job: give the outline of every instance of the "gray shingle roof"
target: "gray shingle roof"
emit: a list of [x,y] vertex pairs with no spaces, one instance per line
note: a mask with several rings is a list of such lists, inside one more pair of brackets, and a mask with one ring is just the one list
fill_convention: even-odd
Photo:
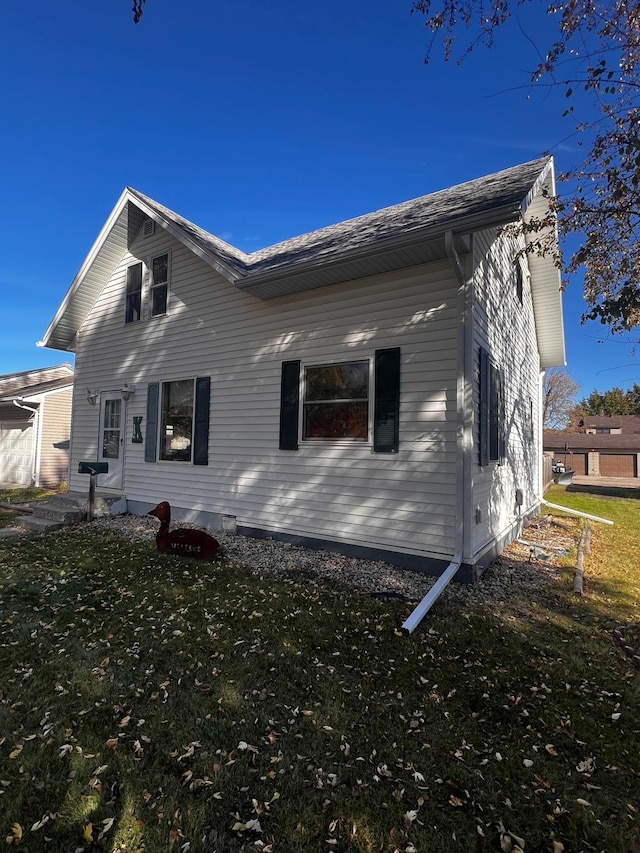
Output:
[[550,159],[545,157],[443,190],[426,195],[283,241],[247,255],[134,189],[128,190],[165,219],[173,223],[202,248],[219,256],[242,278],[265,274],[296,265],[324,261],[337,256],[343,256],[403,238],[408,239],[435,228],[442,233],[458,221],[478,217],[491,218],[492,213],[503,222],[518,218],[529,193]]
[[73,371],[70,372],[70,365],[61,365],[56,367],[42,368],[0,376],[0,402],[10,401],[16,398],[33,396],[55,390],[73,384]]

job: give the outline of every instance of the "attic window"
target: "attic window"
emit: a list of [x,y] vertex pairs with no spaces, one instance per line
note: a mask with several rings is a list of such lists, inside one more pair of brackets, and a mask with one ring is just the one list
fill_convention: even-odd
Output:
[[142,234],[143,238],[147,238],[153,236],[155,232],[155,222],[152,218],[147,218],[144,222],[142,228]]

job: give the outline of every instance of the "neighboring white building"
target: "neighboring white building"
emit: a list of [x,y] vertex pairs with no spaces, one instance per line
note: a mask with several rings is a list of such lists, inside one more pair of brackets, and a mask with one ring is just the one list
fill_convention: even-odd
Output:
[[0,483],[5,485],[46,487],[53,488],[68,480],[70,431],[73,388],[73,368],[68,362],[58,366],[30,370],[0,376]]
[[543,215],[554,186],[552,160],[545,158],[280,243],[248,256],[133,189],[125,189],[45,333],[45,346],[76,352],[75,408],[71,447],[71,489],[87,490],[87,477],[75,473],[79,460],[107,460],[110,473],[99,477],[100,489],[126,496],[130,510],[140,514],[161,500],[169,500],[176,516],[219,529],[224,523],[250,535],[270,536],[367,555],[437,574],[454,558],[463,563],[459,578],[472,576],[517,534],[520,519],[537,511],[542,492],[541,370],[565,363],[559,274],[551,259],[517,254],[525,243],[501,233],[505,224]]

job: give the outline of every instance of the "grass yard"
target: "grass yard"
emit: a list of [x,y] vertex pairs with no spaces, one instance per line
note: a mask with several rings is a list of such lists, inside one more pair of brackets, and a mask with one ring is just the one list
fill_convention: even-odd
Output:
[[397,630],[411,608],[397,601],[377,601],[347,590],[323,588],[304,576],[268,582],[233,564],[204,565],[158,556],[152,545],[135,543],[83,526],[47,535],[0,540],[0,843],[30,851],[234,851],[250,853],[490,851],[640,852],[640,676],[610,638],[612,628],[640,620],[640,573],[637,562],[640,502],[553,488],[547,499],[615,520],[616,527],[593,526],[592,553],[585,563],[585,597],[575,597],[570,556],[559,580],[535,594],[518,592],[516,560],[510,560],[515,583],[500,600],[442,598],[411,637]]

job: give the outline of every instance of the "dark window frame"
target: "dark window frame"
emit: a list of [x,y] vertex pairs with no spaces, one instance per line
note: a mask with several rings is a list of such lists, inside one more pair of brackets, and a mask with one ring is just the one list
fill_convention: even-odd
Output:
[[506,436],[505,385],[503,373],[492,360],[487,350],[481,347],[479,351],[479,464],[484,467],[492,463],[504,463],[506,456]]
[[142,261],[128,266],[126,272],[125,313],[125,324],[141,321],[142,303],[143,267]]

